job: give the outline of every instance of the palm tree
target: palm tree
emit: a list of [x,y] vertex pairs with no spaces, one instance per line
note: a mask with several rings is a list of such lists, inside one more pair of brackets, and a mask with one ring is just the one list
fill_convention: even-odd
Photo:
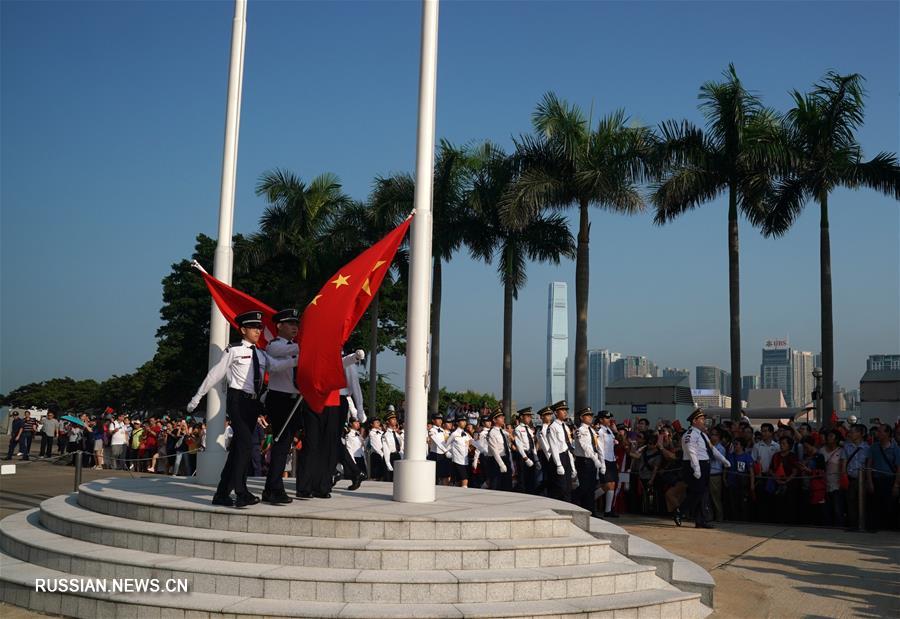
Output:
[[[343,191],[338,177],[330,173],[321,174],[307,185],[294,173],[279,168],[262,174],[256,189],[257,195],[264,196],[269,204],[260,219],[260,231],[247,239],[241,267],[256,266],[272,261],[286,272],[299,273],[300,278],[290,277],[293,289],[288,293],[300,307],[305,306],[307,300],[318,288],[320,280],[330,275],[335,257],[331,252],[323,251],[323,244],[329,240],[329,231],[338,213],[352,202]],[[285,291],[277,291],[274,297],[285,297]]]
[[648,174],[647,159],[652,141],[652,133],[644,127],[631,126],[623,111],[619,111],[602,118],[595,131],[579,108],[557,98],[555,94],[547,93],[533,115],[534,136],[524,136],[517,141],[517,157],[522,171],[502,200],[501,207],[505,221],[514,227],[528,220],[527,216],[545,209],[559,210],[577,206],[579,214],[576,260],[576,282],[575,409],[587,406],[587,322],[588,318],[590,205],[618,213],[631,214],[643,211],[644,202],[637,185]]
[[808,201],[815,200],[820,205],[820,251],[821,329],[823,393],[823,423],[828,425],[833,408],[834,357],[830,236],[828,209],[829,194],[837,187],[873,189],[900,200],[900,167],[895,153],[880,153],[868,161],[863,161],[862,150],[856,139],[855,132],[862,124],[864,107],[863,77],[857,74],[841,75],[829,71],[822,82],[816,84],[812,92],[804,95],[795,90],[792,94],[795,106],[785,116],[784,129],[788,150],[786,175],[779,180],[762,226],[765,235],[780,236],[787,232]]
[[741,411],[739,252],[738,215],[739,209],[752,222],[758,222],[763,197],[770,187],[772,162],[777,154],[777,115],[762,106],[758,98],[746,90],[737,75],[733,65],[729,65],[724,82],[708,82],[700,88],[700,108],[706,119],[706,129],[702,130],[686,121],[679,123],[668,121],[661,125],[656,161],[662,180],[651,197],[656,209],[654,224],[662,225],[726,192],[728,196],[728,233],[732,419],[740,420]]
[[[430,326],[431,339],[430,362],[430,385],[428,401],[429,417],[437,412],[440,387],[439,380],[440,346],[440,320],[442,289],[442,264],[449,261],[462,244],[464,231],[472,222],[465,209],[466,190],[469,174],[464,153],[445,140],[441,140],[434,166],[432,212],[433,229],[432,240],[432,254],[433,260]],[[382,180],[383,184],[378,189],[382,199],[411,207],[414,201],[415,181],[410,174],[399,174]]]
[[503,412],[508,420],[511,416],[512,388],[512,339],[513,303],[527,279],[526,260],[559,263],[562,257],[575,258],[575,243],[564,217],[558,214],[547,215],[539,214],[518,223],[514,228],[503,221],[499,207],[501,201],[516,176],[516,159],[508,156],[498,147],[486,143],[470,152],[474,175],[469,199],[477,224],[468,231],[466,242],[473,257],[489,263],[497,256],[497,267],[503,287],[504,309],[502,390]]

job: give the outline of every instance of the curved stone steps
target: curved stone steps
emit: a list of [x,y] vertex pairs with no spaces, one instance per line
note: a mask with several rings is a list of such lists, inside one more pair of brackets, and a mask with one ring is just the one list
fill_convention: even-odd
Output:
[[224,594],[236,592],[246,596],[308,601],[389,603],[396,598],[402,603],[438,602],[446,604],[498,601],[533,601],[604,595],[662,587],[653,567],[637,565],[617,555],[620,561],[574,566],[446,570],[408,570],[313,568],[183,557],[110,547],[64,537],[40,526],[38,509],[12,515],[0,522],[0,548],[12,557],[37,565],[84,577],[101,578],[123,577],[132,578],[187,579],[195,593]]
[[372,491],[349,492],[337,487],[333,493],[341,497],[340,506],[333,500],[317,499],[305,500],[301,515],[292,511],[289,506],[256,505],[248,509],[237,509],[211,505],[212,489],[187,480],[172,480],[164,478],[141,478],[134,480],[108,479],[85,483],[79,488],[78,503],[90,511],[144,522],[240,532],[251,532],[320,537],[385,539],[506,539],[567,537],[572,534],[574,517],[585,520],[579,528],[586,529],[589,516],[584,510],[562,515],[550,508],[557,501],[513,493],[503,493],[505,502],[500,511],[477,492],[451,487],[452,499],[426,506],[393,502],[389,492],[390,484],[369,481]]
[[40,506],[40,523],[49,530],[65,537],[122,548],[179,556],[226,560],[238,558],[244,562],[299,566],[376,569],[467,569],[487,566],[493,568],[532,568],[599,563],[608,560],[610,543],[573,528],[569,537],[534,538],[512,538],[493,540],[439,540],[379,539],[296,536],[267,533],[234,532],[175,525],[158,524],[154,525],[91,511],[79,504],[75,494],[47,499]]
[[691,594],[669,589],[655,589],[578,598],[524,602],[496,602],[444,604],[432,603],[372,603],[300,602],[292,600],[263,599],[231,594],[207,594],[199,593],[156,595],[88,592],[60,594],[34,591],[37,579],[55,579],[72,578],[69,574],[18,560],[0,552],[0,599],[6,602],[44,612],[88,619],[126,619],[174,617],[197,619],[221,615],[283,617],[344,617],[350,619],[366,619],[396,617],[462,618],[513,617],[521,618],[556,617],[569,619],[592,617],[615,619],[642,617],[687,619],[703,615],[698,594]]

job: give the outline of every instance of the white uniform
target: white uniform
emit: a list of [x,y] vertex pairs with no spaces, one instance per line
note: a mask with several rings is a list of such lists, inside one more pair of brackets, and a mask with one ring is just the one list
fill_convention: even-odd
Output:
[[482,428],[476,435],[474,440],[475,450],[474,466],[477,467],[482,456],[487,456],[489,453],[487,441],[487,436],[490,429]]
[[390,457],[392,453],[399,453],[401,458],[404,452],[404,446],[403,433],[395,430],[391,428],[387,428],[384,432],[382,439],[382,454],[385,464],[389,471],[393,471],[393,467],[391,463]]
[[358,358],[355,352],[342,358],[347,386],[339,391],[340,397],[348,397],[349,411],[351,417],[360,421],[360,423],[365,423],[367,419],[365,412],[362,394],[359,382],[358,369],[357,363]]
[[557,419],[549,425],[548,433],[550,448],[553,453],[553,460],[559,470],[563,465],[561,459],[564,457],[570,458],[570,463],[574,469],[574,464],[571,460],[572,456],[569,447],[571,441],[568,433],[568,429],[564,423]]
[[520,423],[514,430],[515,443],[517,451],[522,458],[526,466],[530,467],[536,465],[540,468],[537,452],[538,448],[535,439],[534,429],[524,423]]
[[358,430],[349,429],[343,440],[345,447],[352,458],[364,458],[363,440]]
[[448,437],[448,433],[438,426],[432,426],[429,431],[428,435],[429,443],[429,451],[439,457],[444,457],[447,451],[446,441]]
[[197,392],[188,405],[189,413],[195,409],[204,395],[224,378],[227,378],[228,387],[256,395],[252,358],[255,353],[258,362],[260,380],[266,372],[275,372],[296,366],[296,357],[289,357],[281,359],[274,358],[244,339],[240,344],[230,346],[226,349],[218,363],[210,370]]
[[683,453],[683,461],[690,461],[692,471],[695,478],[700,480],[701,474],[700,461],[709,460],[711,455],[721,462],[724,467],[729,468],[730,463],[717,449],[713,448],[705,432],[692,426],[685,434],[682,439]]
[[601,460],[606,461],[615,461],[615,435],[609,427],[601,425],[598,433],[599,441],[598,446]]
[[473,439],[465,430],[457,428],[450,435],[448,442],[448,450],[447,452],[450,456],[453,463],[462,466],[468,466],[470,459],[470,449]]
[[[291,394],[297,394],[298,391],[294,383],[295,372],[293,366],[277,370],[269,370],[269,389],[275,391]],[[274,358],[280,359],[297,357],[299,353],[299,349],[298,344],[287,340],[281,337],[277,337],[267,344],[266,353]]]
[[509,449],[509,440],[504,427],[494,425],[488,433],[487,439],[489,455],[494,459],[501,473],[506,473],[508,469],[507,462],[511,455]]
[[605,465],[599,456],[599,452],[595,447],[595,437],[593,429],[589,424],[583,423],[576,429],[573,447],[574,455],[577,457],[587,458],[592,460],[594,464],[601,473],[605,472]]

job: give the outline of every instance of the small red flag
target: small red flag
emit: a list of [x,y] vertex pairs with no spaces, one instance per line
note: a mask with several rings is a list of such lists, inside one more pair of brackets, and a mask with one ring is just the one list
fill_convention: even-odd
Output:
[[240,291],[225,284],[211,275],[196,261],[191,265],[199,270],[219,310],[234,329],[239,329],[234,317],[245,312],[252,311],[261,311],[263,315],[264,330],[257,345],[261,349],[265,349],[268,340],[272,339],[277,331],[273,321],[273,317],[276,311],[260,301]]
[[379,288],[404,237],[411,221],[411,215],[403,223],[332,276],[308,305],[302,316],[299,340],[300,351],[297,369],[297,385],[308,406],[316,412],[321,412],[332,392],[347,386],[341,356],[342,348]]

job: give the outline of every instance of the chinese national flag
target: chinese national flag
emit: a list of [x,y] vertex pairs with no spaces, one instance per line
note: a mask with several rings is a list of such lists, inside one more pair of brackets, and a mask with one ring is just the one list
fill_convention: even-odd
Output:
[[380,286],[403,239],[411,222],[411,215],[403,223],[332,276],[308,305],[303,314],[299,339],[300,351],[297,370],[297,385],[306,403],[314,411],[321,413],[331,393],[346,386],[345,374],[342,362],[342,347],[352,332]]
[[261,311],[263,315],[264,330],[257,345],[261,349],[265,349],[268,340],[273,338],[276,331],[273,321],[273,317],[276,311],[265,304],[244,293],[225,284],[207,273],[196,261],[194,265],[200,272],[218,308],[233,328],[240,330],[234,318],[244,312],[253,311]]

